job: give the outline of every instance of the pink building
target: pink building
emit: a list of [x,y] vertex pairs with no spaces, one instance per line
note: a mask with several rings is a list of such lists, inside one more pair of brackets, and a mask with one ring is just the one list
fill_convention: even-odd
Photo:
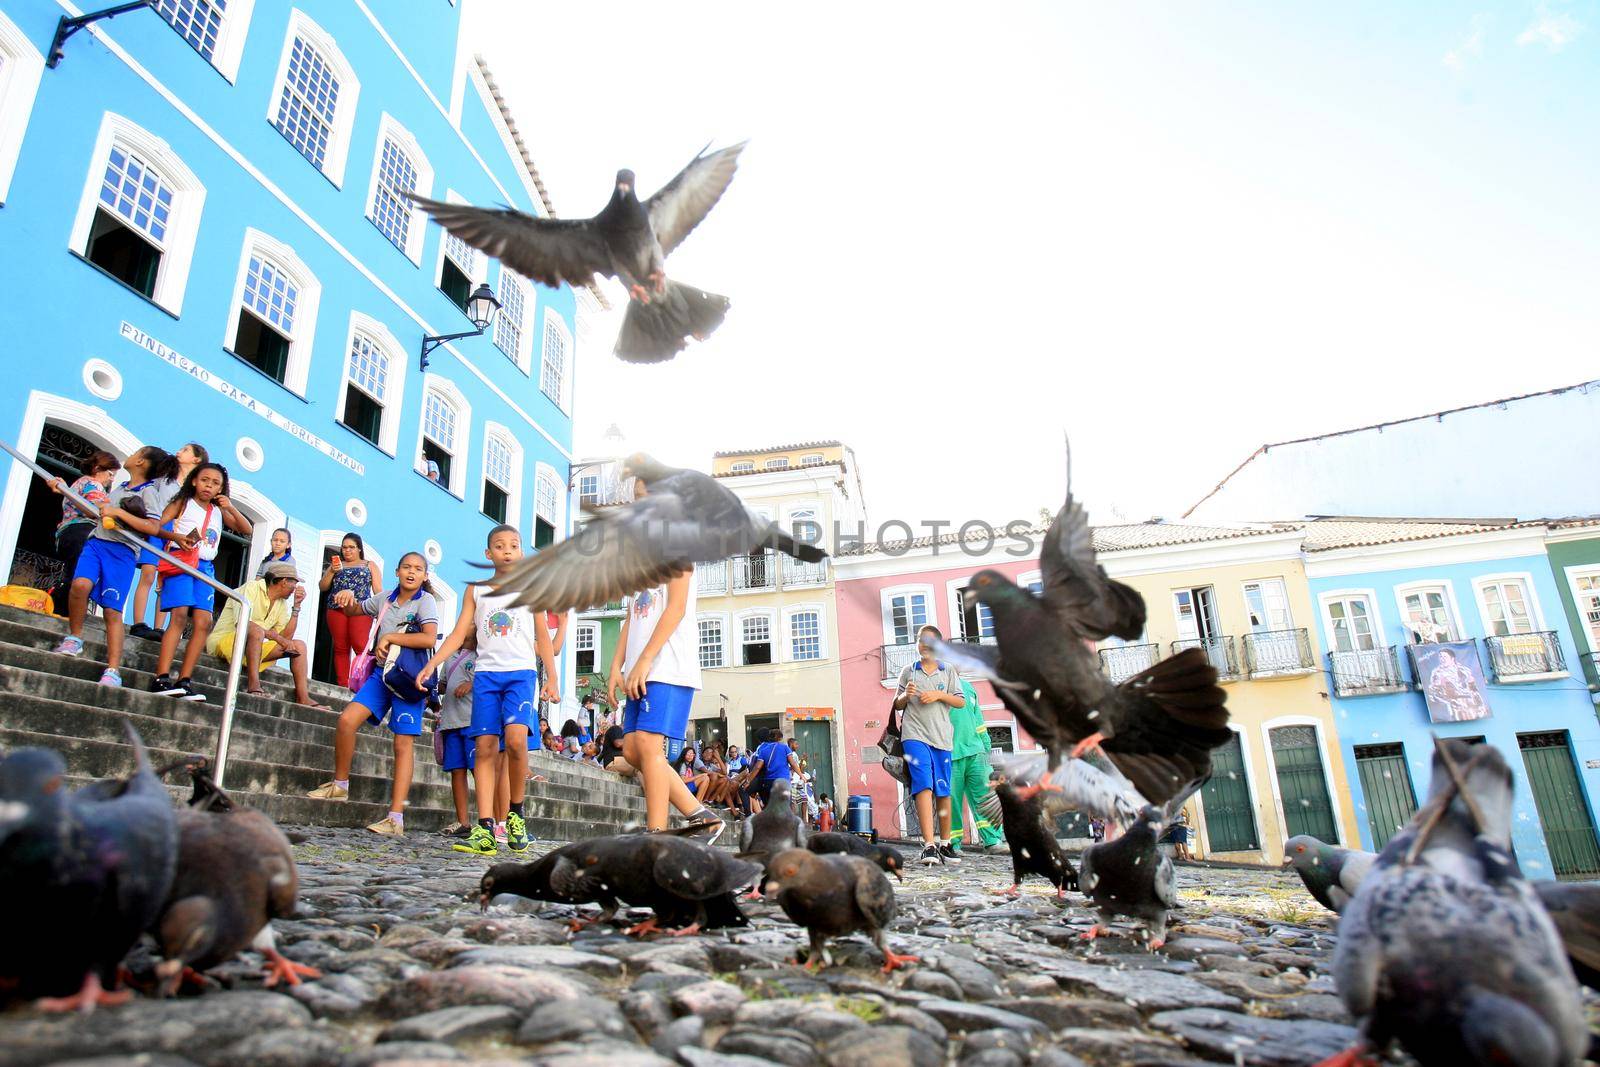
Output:
[[[992,641],[992,625],[985,608],[963,609],[960,595],[974,573],[990,567],[1025,585],[1039,581],[1038,531],[1029,531],[1030,539],[988,543],[984,540],[958,541],[956,536],[874,544],[834,557],[839,638],[845,774],[838,788],[841,813],[848,795],[869,794],[873,799],[874,824],[882,837],[905,837],[907,800],[903,787],[882,770],[877,743],[888,720],[895,683],[901,669],[916,658],[914,643],[919,626],[934,623],[950,639]],[[986,682],[975,683],[995,748],[1011,751],[1037,748]],[[916,837],[914,810],[909,819]]]

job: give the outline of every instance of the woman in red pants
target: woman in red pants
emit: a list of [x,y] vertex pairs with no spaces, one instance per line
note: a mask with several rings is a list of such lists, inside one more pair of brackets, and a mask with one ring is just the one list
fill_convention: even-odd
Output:
[[320,589],[329,594],[325,622],[333,643],[333,662],[336,680],[339,685],[348,687],[352,655],[366,650],[373,618],[365,614],[352,616],[333,606],[333,594],[349,589],[359,603],[382,591],[382,578],[376,563],[365,558],[363,541],[358,534],[352,532],[344,535],[338,552],[332,552],[319,584]]

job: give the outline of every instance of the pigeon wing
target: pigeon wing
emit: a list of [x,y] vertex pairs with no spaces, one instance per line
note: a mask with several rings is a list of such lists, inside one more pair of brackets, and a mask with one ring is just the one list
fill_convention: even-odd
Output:
[[1041,570],[1044,600],[1070,630],[1099,640],[1111,636],[1131,641],[1143,635],[1147,612],[1142,596],[1127,585],[1110,579],[1098,565],[1086,513],[1070,493],[1046,534],[1041,549]]
[[895,898],[893,889],[888,879],[876,865],[858,856],[838,857],[845,862],[853,879],[853,893],[856,904],[873,929],[880,930],[886,928],[892,920],[895,913]]
[[709,154],[702,152],[646,202],[650,222],[664,256],[669,255],[707,215],[727,189],[735,173],[739,156],[747,142],[742,142]]
[[1165,907],[1170,909],[1178,906],[1178,896],[1174,864],[1163,854],[1157,865],[1153,888],[1156,899]]
[[554,288],[564,283],[577,287],[587,284],[595,274],[614,275],[611,253],[595,219],[551,219],[532,216],[510,208],[485,208],[441,202],[414,195],[411,199],[454,235],[521,274]]

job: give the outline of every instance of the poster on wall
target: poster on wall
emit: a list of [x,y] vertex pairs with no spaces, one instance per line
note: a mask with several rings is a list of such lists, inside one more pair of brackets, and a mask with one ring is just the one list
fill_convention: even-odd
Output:
[[1486,698],[1487,685],[1475,641],[1462,641],[1414,645],[1411,650],[1416,676],[1425,696],[1430,721],[1435,723],[1460,722],[1487,718],[1492,714]]

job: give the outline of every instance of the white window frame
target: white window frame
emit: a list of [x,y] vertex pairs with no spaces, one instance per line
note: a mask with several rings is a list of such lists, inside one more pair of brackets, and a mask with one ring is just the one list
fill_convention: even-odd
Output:
[[[743,610],[733,616],[733,628],[738,631],[737,637],[732,639],[732,649],[738,652],[738,663],[729,665],[738,667],[775,665],[785,661],[783,648],[780,643],[783,633],[779,628],[778,614],[773,608]],[[764,617],[767,622],[771,654],[769,664],[747,664],[743,663],[744,633],[744,620],[754,617]]]
[[343,426],[347,393],[351,380],[351,360],[356,334],[361,333],[381,348],[389,360],[388,380],[380,424],[380,435],[376,447],[390,456],[398,455],[397,444],[407,365],[407,351],[382,322],[360,312],[352,311],[345,341],[341,378],[336,400],[335,419]]
[[343,187],[360,85],[353,68],[337,45],[334,38],[299,8],[291,10],[278,68],[267,104],[266,119],[276,134],[309,164],[315,166],[276,127],[279,105],[285,88],[294,40],[303,36],[319,53],[338,78],[340,86],[321,172],[337,187]]
[[[826,613],[821,603],[801,603],[784,607],[782,611],[783,637],[783,662],[815,663],[824,662],[832,658],[828,641],[828,631]],[[812,659],[799,659],[795,657],[793,645],[794,635],[792,630],[794,617],[804,613],[815,613],[818,621],[818,656]]]
[[[564,480],[550,464],[541,461],[535,464],[534,518],[545,518],[554,528],[554,543],[564,540],[567,497]],[[555,503],[554,512],[546,515],[538,509],[538,487],[541,482],[548,483],[553,489],[552,497]]]
[[1530,633],[1544,632],[1550,629],[1546,624],[1532,574],[1528,572],[1507,572],[1475,576],[1470,580],[1479,614],[1480,626],[1485,637],[1501,636],[1491,633],[1491,624],[1485,592],[1488,586],[1511,582],[1520,582],[1523,588],[1531,627]]
[[[545,321],[540,325],[540,394],[553,401],[563,413],[569,414],[571,410],[570,400],[575,358],[575,349],[572,331],[562,316],[553,308],[545,307]],[[552,397],[544,391],[544,368],[547,356],[546,333],[549,322],[556,325],[563,339],[566,356],[558,389],[559,397]]]
[[1025,589],[1030,589],[1031,585],[1036,582],[1040,583],[1041,589],[1043,585],[1042,570],[1032,570],[1017,575],[1015,580],[1017,585]]
[[1412,644],[1410,618],[1404,599],[1411,594],[1442,590],[1445,595],[1445,603],[1451,617],[1449,641],[1465,640],[1464,619],[1456,599],[1453,581],[1445,578],[1437,578],[1408,582],[1394,586],[1393,590],[1401,628],[1401,644]]
[[[430,222],[426,228],[439,230],[439,237],[433,270],[434,286],[442,292],[442,270],[447,259],[461,269],[461,265],[447,255],[446,247],[449,234],[443,227]],[[488,279],[490,260],[486,253],[470,245],[466,245],[475,261],[471,271],[462,270],[468,277],[470,286],[473,290],[480,284],[485,284]],[[467,205],[468,201],[453,189],[447,189],[443,198],[447,203],[463,205]],[[381,144],[379,154],[381,159]]]
[[[300,257],[287,245],[256,229],[246,228],[232,302],[223,341],[224,348],[233,351],[241,315],[250,259],[252,255],[269,260],[295,284],[298,294],[293,330],[288,335],[289,353],[283,385],[297,396],[305,397],[321,290],[320,282]],[[341,391],[340,406],[344,403]]]
[[453,495],[464,500],[470,456],[471,426],[471,406],[463,392],[450,379],[425,371],[418,415],[417,437],[413,468],[426,476],[426,463],[423,455],[424,429],[427,400],[429,393],[436,394],[455,409],[457,424],[455,429],[456,439],[451,455],[451,473],[448,488]]
[[482,483],[488,482],[487,460],[489,455],[489,444],[492,439],[498,441],[509,451],[511,484],[500,486],[508,495],[506,523],[521,528],[522,485],[525,454],[523,447],[509,427],[493,421],[486,421],[484,430],[483,465],[478,504],[482,507]]
[[180,316],[207,189],[165,142],[122,116],[107,112],[103,117],[68,246],[76,254],[87,259],[87,246],[112,146],[120,144],[152,166],[173,189],[173,197],[152,300],[176,316]]
[[1590,632],[1589,625],[1584,614],[1584,600],[1591,595],[1600,596],[1600,589],[1593,593],[1587,593],[1580,589],[1579,584],[1580,579],[1591,578],[1600,586],[1600,565],[1582,564],[1565,567],[1563,572],[1566,577],[1580,624],[1578,628],[1585,648],[1590,652],[1600,652],[1600,641]]
[[786,470],[790,468],[789,458],[785,456],[768,458],[763,462],[762,469],[770,471],[782,470]]
[[589,621],[576,621],[573,625],[573,633],[572,650],[574,655],[573,666],[574,676],[578,673],[576,666],[576,655],[579,650],[578,644],[580,636],[586,633],[591,634],[594,657],[594,665],[591,674],[604,674],[602,652],[603,628],[599,622]]
[[728,612],[698,612],[695,619],[695,638],[696,662],[699,662],[700,644],[699,626],[702,621],[716,621],[721,628],[721,638],[720,647],[721,661],[719,667],[706,667],[702,665],[702,670],[724,669],[733,666],[731,648],[732,623]]
[[[1259,728],[1280,841],[1276,842],[1276,854],[1281,855],[1288,838],[1288,827],[1283,805],[1274,752],[1271,743],[1270,734],[1273,728],[1293,726],[1309,726],[1315,731],[1324,777],[1324,782],[1339,840],[1327,844],[1342,845],[1352,840],[1345,823],[1339,793],[1335,788],[1328,737],[1330,730],[1329,723],[1317,717],[1302,715],[1287,715],[1267,720],[1260,724]],[[1265,855],[1270,856],[1274,853],[1266,848],[1264,840],[1259,842]]]
[[824,465],[827,461],[822,453],[803,455],[798,466],[804,468]]
[[[921,593],[925,596],[928,607],[928,616],[926,623],[938,626],[943,634],[944,630],[939,621],[937,611],[937,602],[934,586],[929,583],[912,583],[886,587],[880,591],[880,612],[882,628],[883,645],[896,644],[892,621],[891,602],[897,596]],[[915,642],[915,632],[910,635],[911,643]]]
[[494,344],[526,376],[530,375],[532,347],[532,342],[538,320],[539,307],[536,295],[536,287],[531,282],[502,263],[500,267],[496,296],[504,307],[507,286],[518,287],[523,300],[523,318],[519,328],[519,335],[515,353],[507,353],[500,347],[501,323],[505,317],[504,310],[496,316],[494,331]]
[[[408,156],[417,173],[416,183],[412,191],[421,196],[431,196],[435,172],[417,139],[388,112],[383,112],[376,139],[364,214],[387,244],[398,248],[378,224],[375,217],[376,203],[381,177],[381,164],[385,142],[392,141]],[[412,203],[403,254],[420,268],[429,218],[422,209]]]
[[[962,592],[971,582],[973,575],[969,574],[946,581],[946,602],[951,622],[951,633],[947,635],[947,640],[956,640],[967,635],[956,632],[964,626],[964,608],[962,602]],[[992,636],[982,639],[980,643],[993,644],[997,640]],[[984,607],[979,604],[980,622]],[[993,615],[990,611],[991,627],[993,622]]]
[[44,57],[30,40],[4,12],[0,11],[0,98],[0,204],[6,201],[44,69]]
[[755,470],[755,464],[751,461],[738,461],[730,465],[728,473],[749,473]]
[[1283,627],[1268,625],[1268,632],[1276,630],[1291,630],[1296,628],[1287,580],[1282,575],[1243,580],[1240,585],[1240,593],[1245,615],[1245,624],[1249,632],[1255,632],[1254,627],[1249,625],[1251,610],[1248,593],[1248,587],[1254,585],[1261,589],[1263,609],[1270,612],[1270,606],[1267,602],[1264,586],[1276,582],[1282,592],[1284,613],[1286,621]]
[[1329,654],[1338,652],[1334,638],[1334,629],[1330,608],[1336,602],[1363,599],[1367,605],[1374,644],[1374,651],[1380,651],[1393,645],[1407,643],[1391,641],[1384,627],[1379,599],[1374,588],[1354,588],[1322,591],[1318,595],[1318,608],[1323,631],[1322,645]]
[[222,12],[221,23],[212,55],[208,61],[230,83],[237,83],[237,76],[253,12],[255,0],[228,0],[227,6]]

